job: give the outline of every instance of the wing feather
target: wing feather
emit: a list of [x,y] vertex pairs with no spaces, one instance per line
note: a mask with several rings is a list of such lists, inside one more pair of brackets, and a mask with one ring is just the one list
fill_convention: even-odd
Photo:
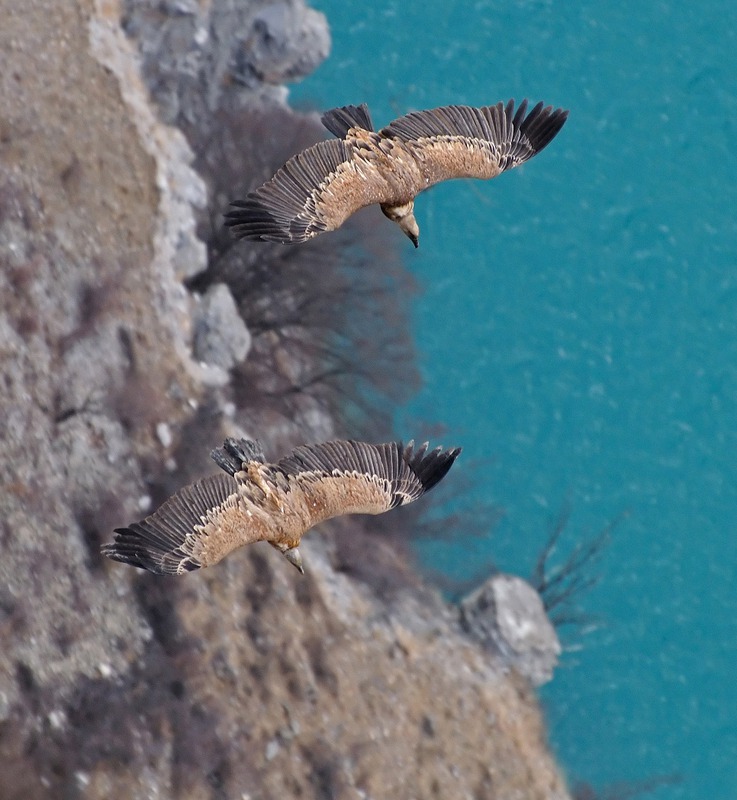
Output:
[[444,180],[462,177],[491,178],[526,161],[542,150],[558,133],[567,119],[568,112],[538,103],[527,115],[527,100],[522,101],[515,113],[514,101],[510,100],[506,105],[502,103],[487,107],[449,106],[411,113],[399,118],[380,131],[381,136],[399,138],[409,147],[421,165],[423,183],[418,192]]
[[181,489],[163,503],[155,512],[144,519],[125,528],[116,529],[114,542],[102,547],[102,553],[112,559],[160,574],[177,574],[215,563],[237,547],[260,538],[258,526],[246,529],[243,512],[238,508],[238,482],[230,475],[220,473],[207,477]]
[[377,171],[367,162],[352,160],[349,148],[345,141],[336,139],[319,143],[294,156],[266,183],[251,193],[243,200],[232,202],[232,210],[225,214],[225,225],[231,228],[236,237],[290,243],[305,241],[323,232],[337,229],[350,216],[360,208],[383,200],[386,191],[385,182]]

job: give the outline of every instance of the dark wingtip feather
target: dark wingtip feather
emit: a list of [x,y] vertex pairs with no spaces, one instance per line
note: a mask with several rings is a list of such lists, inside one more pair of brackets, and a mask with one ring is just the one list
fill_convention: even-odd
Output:
[[224,223],[236,238],[291,244],[304,242],[325,230],[325,226],[318,219],[309,223],[305,220],[297,218],[279,218],[257,198],[248,196],[245,200],[232,202],[233,210],[224,213]]
[[212,450],[210,455],[218,466],[232,476],[243,469],[243,464],[251,461],[266,462],[260,442],[243,438],[238,440],[228,437],[224,442],[223,446]]
[[198,569],[201,565],[193,559],[169,550],[157,543],[146,527],[137,523],[128,528],[116,528],[114,542],[101,546],[101,553],[112,560],[143,569],[158,575],[171,575],[178,574],[183,569],[189,571]]
[[[555,109],[551,106],[544,107],[543,103],[539,102],[527,115],[519,125],[519,131],[521,135],[526,136],[532,148],[534,154],[538,153],[552,141],[562,128],[568,117],[569,111],[561,108]],[[526,107],[527,101],[525,99],[518,109],[514,122],[516,126]]]
[[258,199],[249,196],[244,200],[231,202],[233,208],[224,214],[224,225],[229,228],[237,239],[254,239],[264,241],[272,241],[282,243],[290,243],[295,240],[289,230],[289,225],[281,223]]
[[428,442],[426,442],[415,451],[414,443],[410,442],[404,450],[403,458],[410,467],[420,481],[425,493],[431,489],[444,478],[461,452],[461,447],[444,450],[442,447],[437,447],[428,453]]

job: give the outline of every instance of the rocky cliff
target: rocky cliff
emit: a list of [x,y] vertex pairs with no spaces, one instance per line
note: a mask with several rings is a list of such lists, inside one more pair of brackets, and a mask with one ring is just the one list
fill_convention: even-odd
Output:
[[[225,433],[257,433],[271,449],[340,432],[340,383],[322,382],[322,394],[304,374],[315,350],[284,314],[295,294],[278,276],[302,281],[286,255],[244,247],[239,255],[213,231],[228,188],[221,159],[238,147],[238,136],[210,148],[215,128],[237,117],[251,137],[269,142],[264,121],[279,114],[297,147],[318,136],[316,122],[286,110],[282,83],[310,72],[329,51],[328,23],[298,0],[239,2],[0,1],[0,380],[0,798],[567,798],[568,793],[547,748],[539,707],[519,661],[478,643],[465,623],[380,540],[348,521],[308,538],[303,548],[310,573],[302,578],[267,547],[241,551],[214,569],[170,581],[102,561],[98,548],[115,527],[139,517],[174,488],[208,469],[207,453]],[[329,278],[298,310],[301,322],[347,326],[350,314],[324,313],[341,275],[341,255],[311,250]],[[265,177],[272,164],[251,161],[247,181]],[[349,366],[325,344],[318,358]],[[271,316],[273,293],[281,297],[281,326]],[[385,347],[363,344],[368,362]],[[361,574],[363,554],[379,566]],[[375,258],[377,246],[368,241],[361,246]],[[258,270],[270,252],[269,272]]]

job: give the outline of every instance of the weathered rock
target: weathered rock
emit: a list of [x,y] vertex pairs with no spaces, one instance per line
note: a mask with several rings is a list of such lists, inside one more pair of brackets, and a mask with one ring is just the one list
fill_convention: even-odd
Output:
[[[0,155],[0,332],[3,390],[0,394],[0,484],[2,488],[2,632],[12,640],[0,649],[0,694],[13,709],[30,686],[66,698],[78,680],[123,672],[145,647],[151,632],[143,621],[120,611],[120,600],[109,583],[101,583],[97,545],[123,507],[142,493],[140,467],[135,456],[157,452],[153,429],[160,418],[175,421],[191,414],[188,400],[200,391],[174,354],[186,352],[186,293],[166,265],[186,229],[195,229],[191,200],[201,195],[202,183],[181,159],[187,146],[180,132],[164,128],[152,115],[141,81],[131,72],[124,99],[117,77],[95,55],[100,40],[88,25],[93,5],[30,2],[21,7],[0,3],[0,94],[3,113]],[[125,64],[126,52],[114,54],[115,34],[105,56]],[[98,33],[113,31],[109,20],[95,19]],[[126,642],[123,649],[112,647],[114,641]]]
[[324,15],[306,6],[303,0],[216,0],[206,3],[188,2],[162,3],[157,0],[125,0],[123,24],[127,34],[140,46],[146,80],[158,105],[163,120],[187,126],[200,125],[218,108],[252,102],[255,97],[270,101],[283,101],[285,94],[283,82],[296,81],[309,74],[327,57],[330,47],[329,29]]
[[561,649],[555,629],[547,617],[541,598],[531,585],[519,577],[497,573],[461,601],[460,610],[462,625],[472,636],[491,652],[502,656],[502,660],[523,675],[536,687],[551,680]]
[[194,354],[196,358],[210,365],[217,366],[224,370],[228,370],[245,358],[251,346],[251,336],[237,309],[235,302],[227,285],[220,283],[212,285],[202,297],[193,319],[194,334],[193,338]]

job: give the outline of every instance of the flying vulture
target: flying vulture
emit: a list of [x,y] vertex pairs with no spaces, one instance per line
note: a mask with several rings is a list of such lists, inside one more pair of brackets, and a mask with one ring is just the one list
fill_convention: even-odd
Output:
[[413,443],[392,442],[376,445],[353,441],[336,441],[299,447],[276,463],[267,463],[257,441],[229,439],[210,455],[225,472],[206,477],[179,490],[151,515],[129,527],[117,529],[114,542],[103,546],[101,552],[109,558],[160,574],[178,574],[215,564],[237,548],[263,539],[284,554],[300,572],[304,571],[298,547],[304,533],[320,522],[339,515],[355,513],[378,514],[414,501],[438,483],[448,473],[461,448],[428,450],[427,442],[416,450]]
[[488,107],[449,106],[406,114],[375,133],[366,104],[332,109],[321,116],[324,126],[339,138],[321,142],[291,158],[270,180],[243,199],[234,202],[225,222],[237,237],[285,243],[303,242],[327,231],[337,230],[356,210],[375,203],[418,246],[420,230],[413,213],[415,196],[437,183],[452,178],[493,178],[504,171],[520,165],[542,150],[558,133],[567,119],[568,111],[539,103],[527,114],[528,100],[524,100],[515,111],[513,99],[505,105],[501,102]]

